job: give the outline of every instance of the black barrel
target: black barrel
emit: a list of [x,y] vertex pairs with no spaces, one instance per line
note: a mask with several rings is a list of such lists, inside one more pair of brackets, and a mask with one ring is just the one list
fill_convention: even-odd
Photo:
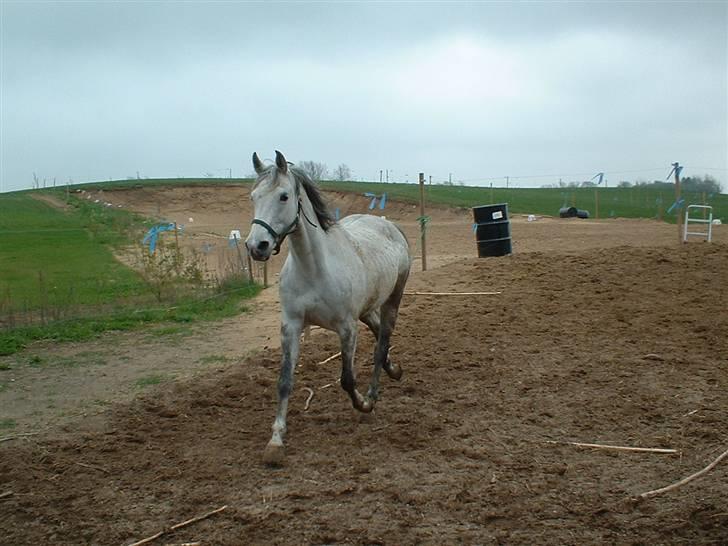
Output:
[[569,207],[565,206],[559,209],[559,217],[564,218],[577,217],[578,211],[579,210],[575,207]]
[[473,208],[473,212],[475,224],[475,231],[479,257],[491,257],[500,256],[511,254],[512,250],[512,246],[510,224],[508,217],[507,203],[501,204],[485,205]]
[[589,211],[580,209],[577,212],[577,217],[581,219],[588,219],[589,217]]

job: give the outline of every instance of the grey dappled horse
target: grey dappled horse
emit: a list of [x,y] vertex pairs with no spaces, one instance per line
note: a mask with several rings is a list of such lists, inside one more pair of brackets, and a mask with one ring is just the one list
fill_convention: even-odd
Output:
[[[388,359],[389,344],[411,263],[407,240],[399,228],[385,219],[370,215],[350,215],[337,222],[328,210],[318,188],[303,171],[289,165],[282,154],[277,151],[275,165],[265,166],[254,153],[253,164],[258,177],[251,194],[254,210],[254,221],[245,243],[253,260],[264,261],[277,254],[284,239],[289,236],[289,253],[280,275],[282,365],[278,382],[278,410],[272,429],[273,433],[264,453],[264,461],[269,464],[283,463],[287,408],[303,328],[308,325],[317,325],[336,332],[340,337],[342,360],[341,385],[351,398],[354,408],[365,413],[371,412],[378,397],[378,385],[381,368],[393,379],[399,380],[403,372]],[[356,389],[354,362],[359,319],[367,325],[377,339],[372,377],[366,396],[362,396]]]

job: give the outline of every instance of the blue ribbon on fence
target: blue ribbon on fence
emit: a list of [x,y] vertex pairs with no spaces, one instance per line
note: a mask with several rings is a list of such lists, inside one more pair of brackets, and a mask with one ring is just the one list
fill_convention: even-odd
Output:
[[370,203],[368,207],[369,210],[373,210],[376,206],[379,200],[379,206],[380,210],[384,210],[386,205],[387,195],[388,194],[384,193],[380,196],[374,193],[370,192],[366,192],[362,195],[371,199]]
[[684,206],[685,200],[684,198],[680,198],[675,202],[671,205],[667,211],[668,214],[672,213],[674,209],[680,209]]
[[175,223],[165,223],[156,225],[149,229],[142,242],[144,245],[148,244],[150,253],[151,255],[155,252],[157,240],[159,233],[166,231],[175,231]]

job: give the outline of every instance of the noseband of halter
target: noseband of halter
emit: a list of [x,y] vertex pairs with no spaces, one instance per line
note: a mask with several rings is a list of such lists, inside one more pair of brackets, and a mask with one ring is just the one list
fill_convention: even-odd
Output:
[[280,247],[287,236],[296,231],[300,216],[302,214],[309,224],[315,228],[319,227],[312,222],[306,215],[302,207],[302,203],[299,196],[299,189],[297,184],[296,189],[296,195],[298,203],[297,213],[293,222],[280,234],[275,231],[270,225],[261,219],[255,218],[251,221],[251,225],[257,224],[266,229],[273,238],[275,242],[275,246],[273,250],[272,254],[277,255],[280,251]]

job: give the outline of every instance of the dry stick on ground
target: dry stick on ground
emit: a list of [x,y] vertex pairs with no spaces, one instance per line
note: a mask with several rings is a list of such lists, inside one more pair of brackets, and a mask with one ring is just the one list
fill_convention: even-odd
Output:
[[407,295],[439,296],[464,296],[487,295],[499,295],[503,292],[498,291],[492,292],[431,292],[409,291],[405,291],[404,294]]
[[310,404],[311,401],[314,396],[314,392],[313,389],[307,387],[303,387],[303,390],[307,391],[309,394],[305,403],[304,411],[308,411]]
[[110,472],[104,468],[80,462],[75,462],[76,465],[95,470],[100,471],[106,474],[110,474]]
[[336,384],[340,383],[340,379],[338,379],[335,383],[331,383],[323,385],[324,386],[319,387],[319,390],[322,390],[333,386]]
[[728,450],[726,450],[717,458],[707,466],[701,470],[677,482],[665,487],[643,493],[638,496],[639,499],[645,499],[672,490],[688,483],[693,480],[698,478],[705,474],[715,467],[720,461],[728,456]]
[[[339,353],[334,354],[322,361],[316,363],[315,365],[319,365],[327,363],[332,360],[340,356],[341,356],[341,352],[337,352]],[[298,365],[299,368],[303,366],[303,362],[300,362]]]
[[24,437],[40,434],[40,432],[33,432],[29,433],[21,433],[5,437],[0,438],[0,442],[10,441],[11,440]]
[[229,506],[225,505],[224,506],[183,522],[174,525],[156,534],[129,545],[130,546],[140,546],[150,542],[168,533],[197,522],[225,510]]
[[546,440],[546,443],[557,444],[564,444],[590,448],[614,450],[622,451],[637,452],[662,453],[663,454],[676,454],[679,452],[675,449],[655,448],[647,448],[637,447],[619,446],[599,444],[589,443],[570,442],[568,441],[563,442]]
[[11,496],[15,493],[12,491],[7,491],[0,494],[0,499],[3,499]]
[[327,363],[336,358],[340,356],[341,356],[341,352],[336,352],[338,353],[334,354],[322,361],[317,363],[316,365],[319,365]]

